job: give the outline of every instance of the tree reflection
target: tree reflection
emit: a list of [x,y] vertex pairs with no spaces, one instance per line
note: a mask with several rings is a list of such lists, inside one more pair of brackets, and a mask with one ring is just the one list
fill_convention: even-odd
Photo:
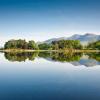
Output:
[[66,62],[64,61],[68,62],[72,61],[76,61],[80,60],[80,58],[82,55],[82,53],[75,53],[61,52],[19,52],[21,53],[15,52],[6,52],[5,54],[5,58],[9,60],[10,61],[17,61],[21,62],[22,61],[26,61],[26,59],[28,59],[32,61],[34,61],[34,59],[38,56],[44,58],[50,58],[55,61]]
[[28,59],[32,61],[34,61],[35,57],[39,56],[38,55],[38,52],[5,52],[4,56],[6,56],[4,57],[10,61],[17,61],[21,62],[22,61],[26,61]]
[[79,61],[83,54],[84,53],[75,53],[61,52],[54,52],[52,55],[52,59],[56,61],[65,62],[78,61]]
[[98,53],[87,53],[87,55],[88,55],[90,59],[95,59],[95,60],[100,62],[100,53],[96,52]]
[[[82,65],[85,65],[85,62],[88,63],[89,63],[89,59],[95,60],[99,62],[100,62],[100,53],[88,53],[84,55],[86,56],[87,54],[89,57],[90,58],[85,57],[84,59],[83,55],[85,54],[81,53],[77,52],[76,53],[72,52],[74,53],[64,52],[5,52],[4,54],[5,58],[9,60],[10,61],[16,61],[20,62],[28,60],[27,59],[31,61],[34,61],[36,57],[40,57],[44,58],[48,60],[62,62],[77,62],[81,64],[82,62]],[[87,60],[88,62],[85,61]]]

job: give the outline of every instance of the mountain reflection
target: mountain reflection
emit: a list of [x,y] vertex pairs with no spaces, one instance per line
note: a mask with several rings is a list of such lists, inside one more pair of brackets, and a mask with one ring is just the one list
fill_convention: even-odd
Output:
[[76,53],[60,52],[5,52],[4,55],[7,60],[8,58],[8,60],[13,62],[16,61],[20,62],[28,60],[34,61],[36,57],[40,57],[41,59],[41,57],[47,60],[52,61],[64,62],[68,62],[74,65],[75,66],[84,65],[88,67],[91,67],[96,65],[100,65],[100,53]]

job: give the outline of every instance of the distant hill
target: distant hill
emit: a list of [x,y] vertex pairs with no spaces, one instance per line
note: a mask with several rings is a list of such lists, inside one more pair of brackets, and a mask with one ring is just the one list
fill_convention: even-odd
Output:
[[73,35],[70,37],[64,37],[58,38],[54,38],[44,41],[44,43],[48,43],[49,44],[53,41],[58,41],[63,39],[64,40],[80,40],[81,44],[85,45],[91,42],[96,42],[94,41],[100,40],[100,35],[93,34],[87,33],[85,35],[81,35],[77,34]]

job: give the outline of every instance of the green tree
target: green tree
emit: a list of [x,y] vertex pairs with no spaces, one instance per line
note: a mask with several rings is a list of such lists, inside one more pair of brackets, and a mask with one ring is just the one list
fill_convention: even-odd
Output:
[[76,40],[62,40],[58,41],[53,41],[52,44],[53,49],[57,50],[60,49],[82,49],[83,48],[81,44],[80,45],[80,41]]
[[51,45],[46,43],[41,43],[43,44],[39,44],[38,46],[40,50],[51,50]]
[[29,41],[28,45],[28,49],[33,49],[37,50],[38,49],[38,45],[34,42],[36,41],[30,40],[32,41]]
[[34,50],[38,49],[38,48],[37,44],[33,41],[26,42],[26,40],[22,40],[20,39],[18,40],[9,40],[9,41],[5,43],[4,48],[7,49],[36,49]]
[[87,45],[87,49],[91,49],[98,50],[96,49],[100,50],[100,40],[92,43],[90,43]]

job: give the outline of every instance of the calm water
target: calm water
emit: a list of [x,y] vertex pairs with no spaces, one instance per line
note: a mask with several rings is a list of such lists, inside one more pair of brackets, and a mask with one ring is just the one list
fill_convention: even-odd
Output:
[[0,53],[0,100],[100,100],[100,54],[98,53],[86,53],[88,54],[82,53],[74,53],[70,54],[66,53],[46,52],[35,52],[33,53]]

